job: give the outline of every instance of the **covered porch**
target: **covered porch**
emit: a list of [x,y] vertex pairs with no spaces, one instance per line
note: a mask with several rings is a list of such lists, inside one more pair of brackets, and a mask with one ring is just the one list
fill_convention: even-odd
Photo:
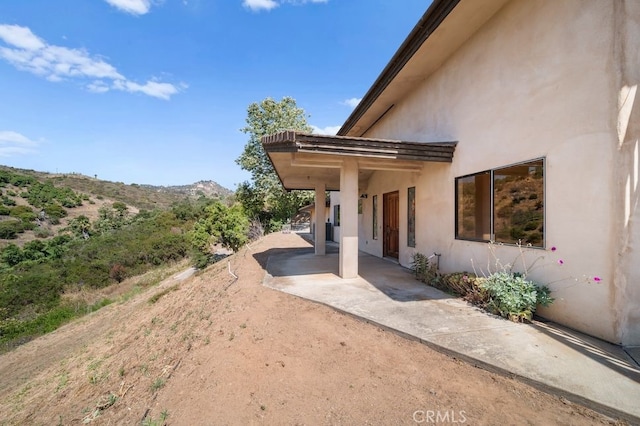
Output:
[[[392,140],[338,136],[317,135],[291,131],[285,131],[272,135],[263,137],[261,142],[284,188],[288,190],[315,190],[315,205],[324,205],[326,191],[340,191],[341,207],[338,273],[341,278],[356,278],[358,274],[358,201],[361,193],[365,192],[370,178],[375,171],[391,171],[401,173],[419,173],[428,162],[451,163],[457,142],[411,142]],[[326,255],[326,245],[323,233],[315,232],[315,255]],[[318,209],[315,219],[315,228],[322,230],[327,219],[326,212],[322,209]]]

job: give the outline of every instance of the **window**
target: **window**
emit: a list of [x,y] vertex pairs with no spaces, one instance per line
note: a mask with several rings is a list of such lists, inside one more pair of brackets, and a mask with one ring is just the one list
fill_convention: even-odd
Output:
[[334,205],[334,226],[340,226],[340,205]]
[[410,247],[415,247],[415,234],[416,230],[415,221],[416,218],[415,213],[415,187],[409,187],[408,190],[408,194],[407,201],[408,199],[407,222],[408,229],[407,236],[407,245]]
[[378,196],[374,194],[372,202],[372,216],[373,214],[372,221],[372,238],[375,240],[379,239],[378,238],[378,218],[377,220],[378,214]]
[[491,241],[512,244],[519,243],[543,248],[544,242],[544,159],[539,159],[528,162],[482,172],[472,175],[456,178],[455,188],[456,192],[456,239],[481,241]]

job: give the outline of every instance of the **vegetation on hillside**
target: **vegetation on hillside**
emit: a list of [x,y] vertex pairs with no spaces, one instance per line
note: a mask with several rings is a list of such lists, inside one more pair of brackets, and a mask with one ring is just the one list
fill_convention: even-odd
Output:
[[[137,211],[122,201],[104,202],[105,195],[93,194],[102,204],[93,220],[83,214],[71,214],[75,208],[86,202],[94,204],[94,199],[87,194],[61,185],[54,185],[51,179],[40,180],[32,175],[4,169],[0,171],[0,186],[2,201],[0,208],[0,239],[8,240],[0,248],[0,347],[5,349],[43,333],[49,332],[70,319],[109,304],[112,300],[104,299],[92,304],[83,304],[64,296],[75,292],[90,291],[112,285],[161,265],[189,258],[200,267],[213,261],[212,246],[218,243],[235,251],[248,241],[248,220],[240,205],[228,200],[201,197],[197,199],[184,198],[164,208]],[[53,223],[57,224],[57,235],[39,235],[44,238],[16,243],[11,241],[21,232],[32,229],[36,231],[50,227]]]

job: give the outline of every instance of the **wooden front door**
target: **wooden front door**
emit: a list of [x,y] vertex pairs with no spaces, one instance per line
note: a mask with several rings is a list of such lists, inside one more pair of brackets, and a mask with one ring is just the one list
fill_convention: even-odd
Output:
[[397,258],[399,257],[399,192],[394,192],[383,194],[383,227],[384,231],[383,256]]

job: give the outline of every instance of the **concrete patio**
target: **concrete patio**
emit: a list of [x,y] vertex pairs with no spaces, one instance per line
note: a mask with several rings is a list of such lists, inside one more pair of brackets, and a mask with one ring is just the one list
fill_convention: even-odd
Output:
[[488,314],[450,295],[416,281],[410,271],[392,262],[362,253],[359,254],[359,278],[341,279],[338,274],[338,246],[327,242],[327,254],[323,256],[314,255],[314,249],[301,237],[292,233],[291,237],[300,239],[299,248],[276,250],[269,257],[264,285],[271,288],[321,303],[422,342],[433,348],[491,371],[517,376],[522,380],[543,390],[582,404],[610,416],[624,419],[633,424],[640,424],[640,367],[631,356],[634,350],[627,352],[622,348],[562,327],[557,324],[535,321],[531,324],[517,324]]

